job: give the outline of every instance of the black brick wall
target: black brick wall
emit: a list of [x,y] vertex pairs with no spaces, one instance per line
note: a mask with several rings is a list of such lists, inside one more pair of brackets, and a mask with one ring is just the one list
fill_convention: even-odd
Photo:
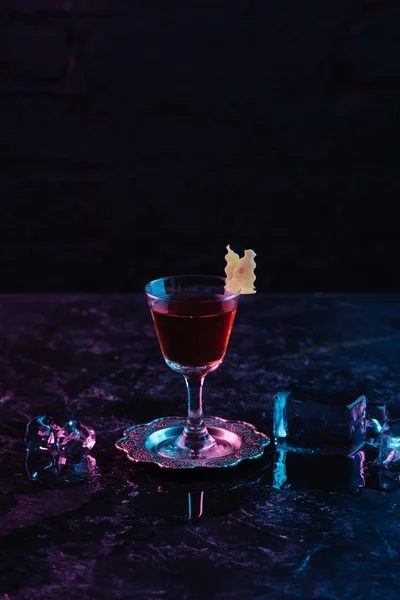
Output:
[[252,246],[258,253],[258,289],[277,291],[307,290],[322,291],[400,291],[396,269],[400,228],[395,211],[400,193],[400,4],[396,1],[322,0],[168,0],[0,0],[0,182],[1,290],[136,290],[152,277],[179,271],[222,273],[224,248],[228,242],[239,251]]

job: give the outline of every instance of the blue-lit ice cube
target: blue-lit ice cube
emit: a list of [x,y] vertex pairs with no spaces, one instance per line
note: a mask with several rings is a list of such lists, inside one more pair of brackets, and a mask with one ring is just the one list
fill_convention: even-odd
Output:
[[383,404],[368,403],[367,410],[367,429],[366,433],[367,441],[371,444],[380,445],[381,435],[387,430],[389,415],[387,406]]
[[363,445],[366,437],[367,415],[367,397],[356,390],[340,390],[336,388],[324,388],[311,386],[293,385],[291,389],[278,392],[274,398],[273,431],[275,439],[281,446],[284,441],[288,447],[317,451],[337,453],[352,453]]
[[379,453],[377,463],[380,466],[389,468],[393,470],[400,470],[400,422],[390,422],[389,419],[387,427],[381,434],[380,439]]

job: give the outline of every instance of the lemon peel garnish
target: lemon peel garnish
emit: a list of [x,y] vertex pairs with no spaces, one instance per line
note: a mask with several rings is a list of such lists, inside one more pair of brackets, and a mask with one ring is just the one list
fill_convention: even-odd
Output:
[[226,277],[225,289],[231,293],[250,294],[257,293],[254,284],[256,277],[254,271],[256,266],[255,259],[256,253],[251,249],[246,249],[242,258],[231,249],[229,245],[226,248],[228,253],[225,255],[226,265],[225,269]]

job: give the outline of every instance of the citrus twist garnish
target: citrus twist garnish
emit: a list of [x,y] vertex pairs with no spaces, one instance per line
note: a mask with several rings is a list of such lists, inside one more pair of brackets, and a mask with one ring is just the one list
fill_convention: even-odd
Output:
[[250,294],[256,293],[254,282],[256,278],[254,271],[256,266],[255,259],[256,253],[250,249],[246,249],[242,258],[231,249],[229,245],[226,248],[228,253],[225,255],[226,265],[225,269],[226,277],[225,289],[231,293]]

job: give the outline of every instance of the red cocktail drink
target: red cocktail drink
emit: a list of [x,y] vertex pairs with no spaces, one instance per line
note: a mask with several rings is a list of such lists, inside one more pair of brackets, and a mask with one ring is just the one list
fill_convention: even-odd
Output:
[[167,300],[155,300],[150,303],[150,309],[163,355],[168,360],[183,367],[200,367],[213,366],[223,360],[227,347],[237,309],[237,303],[235,299],[229,299],[224,301],[223,297],[219,297],[211,294],[196,295],[192,294],[179,293],[171,295]]

